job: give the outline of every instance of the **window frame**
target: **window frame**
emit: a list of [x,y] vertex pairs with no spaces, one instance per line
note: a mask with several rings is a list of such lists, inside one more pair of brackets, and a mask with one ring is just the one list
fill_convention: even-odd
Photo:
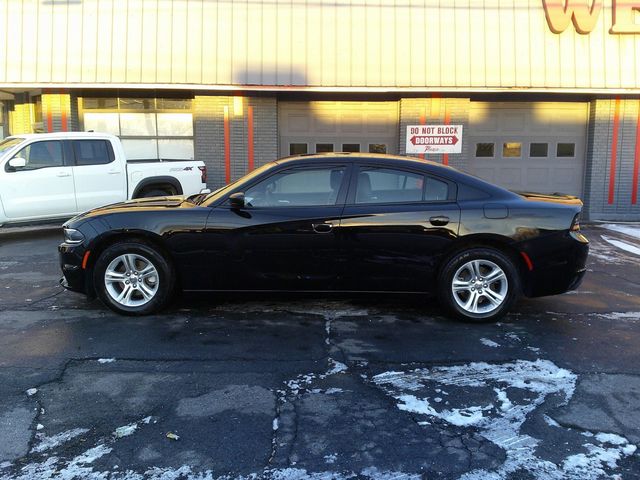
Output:
[[[89,138],[85,139],[78,139],[68,140],[64,142],[69,144],[67,152],[71,155],[72,162],[72,166],[77,167],[85,167],[98,166],[109,165],[114,162],[115,158],[115,154],[113,150],[113,145],[109,140],[101,138]],[[104,141],[107,145],[107,151],[109,162],[105,163],[79,164],[78,161],[78,154],[77,150],[79,142],[86,142],[88,141]]]
[[[457,187],[456,183],[444,177],[416,168],[410,168],[365,162],[363,163],[354,163],[346,202],[346,206],[361,207],[373,206],[424,205],[444,204],[455,202],[457,195]],[[423,175],[423,180],[422,199],[418,201],[404,202],[396,202],[356,203],[357,178],[360,172],[366,169],[381,169],[401,171],[416,175]],[[447,200],[425,200],[426,186],[426,177],[448,184]]]
[[324,162],[320,162],[293,167],[285,165],[262,176],[247,184],[242,185],[228,193],[219,206],[230,209],[229,201],[229,197],[235,193],[245,193],[258,184],[284,172],[289,171],[315,170],[322,169],[345,168],[345,173],[341,185],[339,189],[335,204],[331,205],[294,205],[272,206],[245,206],[245,209],[253,211],[277,209],[279,212],[286,208],[297,209],[313,209],[342,207],[344,206],[351,178],[351,173],[353,168],[350,164],[336,161],[328,163]]
[[[68,153],[63,140],[61,139],[37,139],[37,140],[29,142],[16,151],[7,161],[4,169],[6,173],[10,173],[27,172],[40,170],[54,168],[62,168],[70,166],[69,163]],[[9,161],[14,158],[16,158],[19,153],[35,144],[41,143],[45,143],[48,142],[56,142],[60,144],[60,146],[62,157],[62,165],[56,165],[44,166],[36,168],[22,168],[18,170],[12,170],[9,165]]]

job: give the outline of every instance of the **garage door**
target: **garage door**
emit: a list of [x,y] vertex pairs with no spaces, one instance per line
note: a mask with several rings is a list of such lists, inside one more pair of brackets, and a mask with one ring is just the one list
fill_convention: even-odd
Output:
[[318,153],[338,151],[384,153],[397,153],[398,141],[398,102],[390,102],[311,101],[307,102],[279,102],[279,152],[281,156],[309,153]]
[[468,142],[470,146],[470,165],[472,173],[489,181],[513,190],[571,194],[580,196],[582,192],[584,169],[588,112],[588,105],[584,103],[542,102],[520,103],[472,102],[471,106]]

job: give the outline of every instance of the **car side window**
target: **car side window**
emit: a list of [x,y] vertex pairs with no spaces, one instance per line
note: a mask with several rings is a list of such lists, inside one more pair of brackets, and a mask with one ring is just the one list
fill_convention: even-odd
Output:
[[418,202],[423,200],[423,194],[425,178],[424,175],[406,171],[383,168],[370,168],[366,167],[360,169],[357,180],[355,202],[357,204],[382,203],[395,203]]
[[114,159],[113,150],[109,141],[95,139],[97,140],[74,140],[73,145],[75,156],[77,166],[98,165],[110,164]]
[[29,144],[14,155],[14,158],[23,158],[26,162],[25,167],[19,169],[22,171],[53,167],[60,167],[64,166],[64,161],[62,145],[62,141],[40,141]]
[[440,201],[444,201],[448,200],[449,196],[449,185],[444,181],[431,177],[427,176],[425,179],[425,185],[424,200],[428,202]]
[[329,206],[336,205],[340,188],[346,171],[346,167],[334,167],[292,169],[283,171],[271,176],[248,189],[245,193],[245,202],[248,207],[286,207],[309,206]]

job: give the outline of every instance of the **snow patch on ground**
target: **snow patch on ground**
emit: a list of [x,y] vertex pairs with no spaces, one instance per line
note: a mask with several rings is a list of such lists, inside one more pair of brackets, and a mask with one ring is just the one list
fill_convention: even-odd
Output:
[[[538,456],[537,451],[540,440],[520,431],[527,418],[551,395],[565,403],[573,396],[577,376],[570,371],[558,367],[550,361],[539,359],[535,361],[519,360],[505,364],[471,363],[465,365],[385,372],[372,377],[371,381],[396,400],[399,409],[426,416],[427,423],[434,419],[458,426],[473,426],[475,431],[504,450],[506,454],[506,462],[495,471],[478,470],[462,475],[461,480],[506,479],[520,471],[540,480],[594,480],[610,474],[607,470],[615,469],[619,460],[634,453],[637,447],[623,437],[606,433],[590,434],[588,442],[580,445],[579,434],[575,453],[566,457],[559,465]],[[458,403],[448,407],[429,403],[430,393],[445,388],[451,391],[473,388],[478,390],[479,395],[473,395],[475,404],[480,397],[480,405],[459,405],[466,397],[456,396]],[[563,428],[545,414],[544,419],[550,428]]]
[[495,348],[499,347],[500,345],[494,341],[491,340],[486,338],[481,338],[480,341],[483,345],[490,347]]
[[612,313],[596,314],[596,316],[603,318],[614,320],[640,320],[640,312],[610,312]]
[[116,359],[114,358],[101,358],[97,360],[99,362],[97,363],[103,364],[112,363],[116,361]]
[[600,235],[602,239],[614,246],[632,254],[640,256],[640,248],[636,245],[628,243],[618,240],[612,238],[604,235]]
[[122,426],[115,429],[114,434],[116,438],[120,438],[132,435],[136,430],[138,426],[137,422]]
[[37,445],[33,447],[31,451],[37,453],[43,452],[49,450],[65,443],[89,431],[89,429],[83,428],[77,428],[65,431],[49,437],[48,437],[41,433],[36,433],[36,439],[40,440]]
[[640,224],[636,225],[630,224],[625,225],[621,224],[603,224],[598,227],[628,235],[637,239],[640,239]]

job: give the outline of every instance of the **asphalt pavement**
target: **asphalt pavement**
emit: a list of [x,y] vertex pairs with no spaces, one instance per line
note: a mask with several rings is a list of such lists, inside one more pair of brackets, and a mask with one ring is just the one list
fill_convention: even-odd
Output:
[[56,247],[62,238],[58,228],[0,229],[0,479],[303,479],[559,479],[640,478],[640,308],[640,225],[614,227],[591,226],[583,230],[592,243],[587,275],[580,290],[555,297],[521,300],[512,313],[496,324],[471,324],[448,320],[434,300],[403,296],[364,296],[206,295],[180,297],[165,313],[142,318],[119,317],[97,302],[60,289]]

